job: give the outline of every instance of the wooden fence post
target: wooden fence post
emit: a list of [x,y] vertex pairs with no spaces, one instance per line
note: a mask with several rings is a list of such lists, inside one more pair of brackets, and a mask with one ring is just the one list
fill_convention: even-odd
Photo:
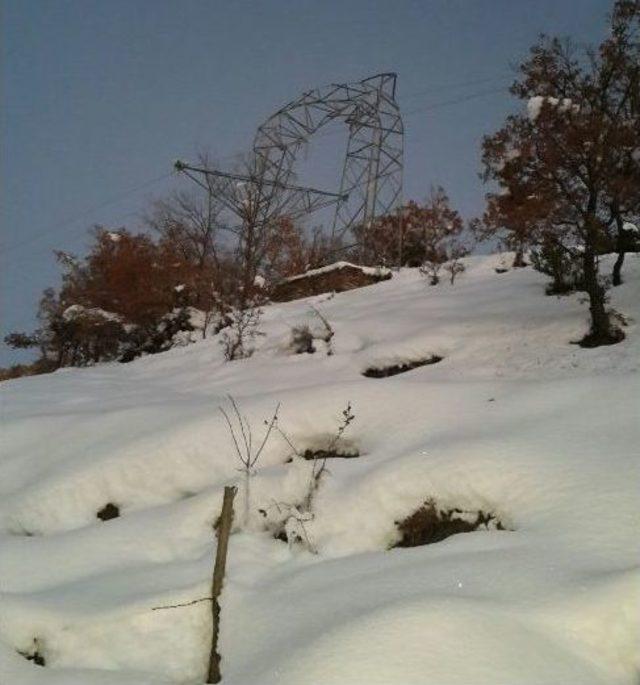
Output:
[[223,504],[218,527],[218,541],[211,588],[212,624],[212,637],[207,679],[206,683],[213,684],[221,682],[220,663],[221,656],[218,652],[218,641],[220,621],[220,607],[218,599],[222,589],[225,573],[228,544],[233,518],[233,502],[236,492],[236,487],[226,486],[224,490]]

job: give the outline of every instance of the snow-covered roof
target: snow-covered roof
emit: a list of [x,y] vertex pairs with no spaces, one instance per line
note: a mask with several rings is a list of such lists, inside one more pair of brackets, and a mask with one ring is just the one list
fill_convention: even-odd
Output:
[[290,277],[284,280],[288,282],[294,281],[299,279],[330,272],[346,268],[351,268],[356,269],[366,274],[374,276],[383,276],[391,272],[390,270],[384,267],[373,267],[363,266],[344,261],[339,261],[329,265],[309,270],[301,274]]

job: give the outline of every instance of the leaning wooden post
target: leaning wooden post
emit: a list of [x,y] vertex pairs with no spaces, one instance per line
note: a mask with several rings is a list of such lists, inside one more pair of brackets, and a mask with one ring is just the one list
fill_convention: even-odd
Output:
[[220,666],[220,656],[218,652],[218,642],[220,619],[220,607],[218,599],[222,589],[225,572],[228,544],[233,518],[233,502],[236,492],[236,488],[228,485],[224,490],[223,504],[218,526],[218,541],[211,589],[212,605],[212,637],[207,679],[206,684],[219,683],[221,679]]

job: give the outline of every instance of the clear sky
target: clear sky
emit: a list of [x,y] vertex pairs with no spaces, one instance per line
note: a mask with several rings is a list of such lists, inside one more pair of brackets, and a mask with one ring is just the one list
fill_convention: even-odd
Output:
[[[517,63],[540,32],[572,35],[577,41],[596,42],[602,38],[611,1],[601,0],[3,0],[2,5],[2,149],[0,330],[31,329],[41,290],[59,282],[52,249],[82,253],[87,246],[87,229],[95,224],[136,229],[147,202],[167,191],[176,180],[160,177],[170,172],[174,158],[191,159],[197,149],[207,148],[221,160],[249,149],[257,125],[282,105],[311,87],[363,78],[382,71],[398,72],[398,98],[405,116],[405,197],[423,199],[431,184],[442,184],[465,217],[481,212],[484,191],[478,178],[480,138],[495,129],[515,103],[505,91]],[[335,190],[345,142],[338,131],[315,142],[300,167],[300,180]],[[0,350],[0,367],[25,358],[4,348]]]

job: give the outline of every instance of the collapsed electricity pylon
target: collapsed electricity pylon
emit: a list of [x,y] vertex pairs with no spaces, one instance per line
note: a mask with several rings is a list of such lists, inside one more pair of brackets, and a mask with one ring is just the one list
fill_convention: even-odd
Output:
[[[359,233],[361,241],[366,240],[366,231],[376,217],[392,213],[401,200],[403,160],[403,122],[395,99],[396,73],[384,73],[353,83],[332,85],[309,91],[276,112],[259,127],[254,140],[253,155],[246,174],[234,174],[177,162],[175,166],[212,192],[212,181],[223,205],[241,217],[247,202],[252,201],[256,220],[263,224],[283,215],[296,218],[335,203],[336,208],[332,225],[332,237],[334,241],[342,240],[350,231]],[[296,156],[318,130],[333,120],[342,120],[349,128],[349,137],[339,192],[328,192],[293,184]],[[206,176],[206,184],[197,179],[194,174]]]

